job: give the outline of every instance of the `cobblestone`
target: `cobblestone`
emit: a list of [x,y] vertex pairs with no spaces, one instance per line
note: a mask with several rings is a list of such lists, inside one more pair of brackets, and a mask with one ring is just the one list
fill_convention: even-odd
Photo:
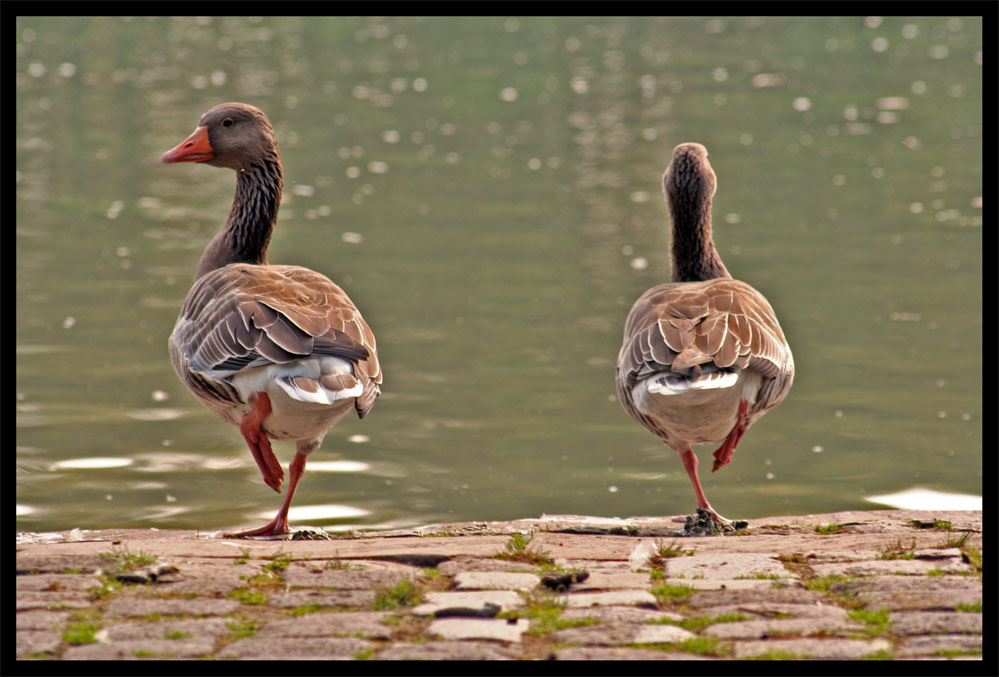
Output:
[[[744,533],[681,539],[670,520],[646,517],[617,520],[562,515],[510,522],[437,525],[401,532],[356,534],[320,541],[222,539],[218,534],[151,530],[83,531],[83,541],[60,534],[19,534],[16,561],[16,654],[19,660],[244,659],[504,660],[509,659],[602,660],[780,659],[941,658],[982,659],[981,512],[874,511],[752,520]],[[135,554],[177,569],[148,584],[119,583],[111,575]],[[505,560],[513,533],[530,534],[531,562]],[[566,574],[567,590],[548,591],[540,582],[553,568]],[[655,552],[661,546],[671,546],[681,554],[663,559],[631,557],[635,552]],[[817,525],[840,525],[819,533]]]

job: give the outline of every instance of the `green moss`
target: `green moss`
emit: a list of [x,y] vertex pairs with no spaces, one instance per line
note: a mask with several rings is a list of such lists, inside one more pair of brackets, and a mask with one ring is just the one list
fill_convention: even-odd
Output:
[[248,618],[226,622],[226,624],[230,631],[229,635],[225,638],[224,643],[228,643],[247,638],[252,637],[258,632],[260,624],[257,620]]
[[255,588],[241,587],[230,592],[229,597],[230,598],[243,603],[253,605],[260,605],[266,603],[268,598],[261,590]]
[[96,623],[91,621],[81,621],[76,623],[72,623],[63,631],[62,638],[67,644],[76,645],[94,643],[97,641],[95,635],[100,626]]
[[374,605],[374,610],[388,610],[403,606],[413,606],[422,602],[422,593],[418,586],[410,579],[404,578],[393,586],[376,589],[376,599]]
[[890,618],[890,611],[887,609],[880,609],[875,611],[859,608],[848,612],[848,615],[852,620],[864,623],[865,627],[865,635],[870,637],[879,636],[886,636],[890,634],[892,622]]
[[263,565],[263,568],[277,574],[286,570],[293,559],[289,554],[279,552],[267,558],[271,561]]
[[746,660],[802,660],[811,658],[811,654],[802,654],[779,650],[768,650],[763,652],[749,656],[742,657]]
[[673,603],[679,602],[684,600],[694,592],[694,588],[683,585],[677,585],[665,583],[652,588],[651,593],[662,603],[668,602]]
[[696,637],[682,642],[670,643],[652,643],[648,644],[632,643],[627,646],[634,648],[643,648],[674,652],[684,652],[699,655],[713,656],[718,657],[732,654],[732,646],[715,637]]
[[[520,608],[500,613],[501,618],[528,618],[531,622],[528,634],[534,635],[547,633],[567,627],[572,627],[576,624],[566,621],[560,621],[560,617],[567,605],[567,600],[545,590],[538,589],[530,592],[518,592],[524,601],[524,605]],[[592,623],[588,621],[578,624],[583,625],[588,625]]]

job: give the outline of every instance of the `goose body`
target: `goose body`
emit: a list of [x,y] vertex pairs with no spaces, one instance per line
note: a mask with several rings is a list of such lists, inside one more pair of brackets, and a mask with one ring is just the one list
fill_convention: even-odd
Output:
[[775,314],[767,299],[750,285],[732,278],[718,255],[711,236],[711,202],[717,182],[703,145],[688,143],[677,146],[662,181],[672,220],[671,252],[672,281],[647,290],[634,304],[625,323],[623,344],[618,357],[616,383],[620,403],[632,417],[678,452],[694,489],[698,509],[709,510],[718,521],[728,523],[708,504],[697,473],[698,461],[690,445],[722,443],[714,454],[713,471],[727,464],[746,430],[767,411],[781,402],[791,387],[794,370],[792,354]]
[[382,379],[374,335],[346,293],[324,275],[300,266],[268,265],[266,254],[281,197],[282,169],[273,130],[264,113],[247,104],[229,103],[215,107],[203,116],[194,134],[162,157],[163,163],[198,162],[235,169],[238,183],[229,219],[206,249],[168,344],[175,373],[201,403],[220,418],[239,427],[268,486],[279,492],[284,473],[272,450],[270,440],[296,440],[296,455],[290,466],[291,477],[283,505],[270,524],[237,535],[288,534],[287,514],[310,453],[320,446],[328,429],[354,410],[362,419],[373,407]]

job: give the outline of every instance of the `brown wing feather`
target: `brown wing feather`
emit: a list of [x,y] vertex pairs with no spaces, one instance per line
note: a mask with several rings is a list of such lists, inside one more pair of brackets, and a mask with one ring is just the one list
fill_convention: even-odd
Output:
[[626,323],[624,340],[618,362],[619,393],[624,402],[627,390],[640,379],[657,372],[674,372],[689,376],[698,374],[701,365],[709,364],[733,370],[755,369],[764,379],[753,413],[761,413],[778,404],[790,387],[793,376],[793,363],[790,351],[773,310],[764,297],[748,284],[729,278],[718,278],[706,281],[663,284],[648,290],[633,306]]
[[265,266],[233,264],[208,273],[198,280],[186,299],[172,337],[178,352],[185,357],[192,372],[204,372],[226,364],[246,363],[260,355],[275,363],[284,363],[316,353],[337,356],[353,363],[356,377],[366,386],[357,403],[359,415],[367,414],[380,392],[382,377],[373,334],[345,292],[326,277],[314,271],[296,266]]

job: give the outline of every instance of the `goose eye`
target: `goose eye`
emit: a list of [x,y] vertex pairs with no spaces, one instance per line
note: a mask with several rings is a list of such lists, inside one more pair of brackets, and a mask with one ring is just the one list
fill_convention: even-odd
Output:
[[222,122],[222,126],[226,128],[232,127],[234,123],[234,121],[230,118],[225,118]]

